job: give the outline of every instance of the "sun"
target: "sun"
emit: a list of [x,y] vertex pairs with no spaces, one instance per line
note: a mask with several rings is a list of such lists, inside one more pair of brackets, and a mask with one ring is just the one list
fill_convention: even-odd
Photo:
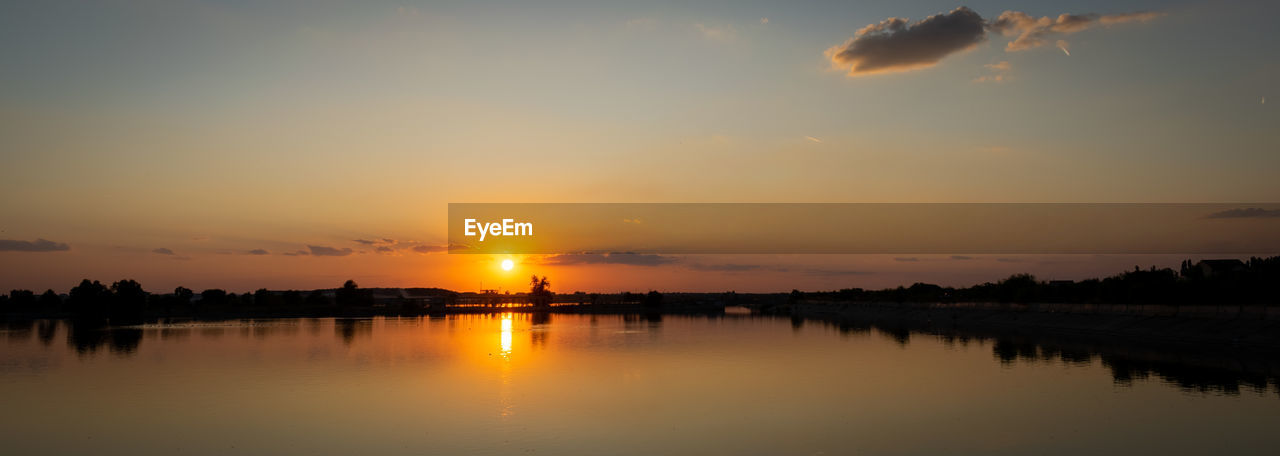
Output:
[[501,268],[506,271],[511,271],[514,267],[514,262],[510,259],[506,259],[501,262]]

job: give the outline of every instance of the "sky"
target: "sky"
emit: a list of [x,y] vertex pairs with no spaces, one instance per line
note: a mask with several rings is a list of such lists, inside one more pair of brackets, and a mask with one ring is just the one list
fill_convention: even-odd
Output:
[[1027,270],[1048,278],[1079,278],[1117,272],[1139,262],[1175,266],[1182,257],[901,258],[892,256],[693,256],[654,265],[554,262],[522,256],[515,271],[499,271],[496,257],[443,254],[449,202],[1280,202],[1279,116],[1280,46],[1275,2],[1129,1],[950,2],[934,1],[820,2],[506,1],[2,1],[0,15],[0,288],[68,289],[81,279],[137,279],[150,290],[225,288],[232,290],[333,287],[350,277],[365,286],[436,286],[460,290],[524,288],[529,274],[549,275],[556,290],[775,291],[890,286],[922,280],[961,286]]

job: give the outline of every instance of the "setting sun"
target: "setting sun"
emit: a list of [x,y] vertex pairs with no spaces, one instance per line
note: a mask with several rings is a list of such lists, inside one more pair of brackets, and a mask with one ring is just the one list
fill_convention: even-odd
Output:
[[506,259],[501,262],[501,268],[506,271],[511,271],[514,267],[514,262],[510,259]]

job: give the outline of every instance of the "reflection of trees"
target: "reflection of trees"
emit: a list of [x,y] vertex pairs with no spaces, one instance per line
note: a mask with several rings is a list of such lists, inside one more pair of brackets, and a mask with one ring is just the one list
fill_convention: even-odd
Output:
[[982,344],[990,341],[993,359],[1005,366],[1051,363],[1080,367],[1092,366],[1096,360],[1110,371],[1114,382],[1121,386],[1131,386],[1134,382],[1154,379],[1188,392],[1237,395],[1243,390],[1262,392],[1270,390],[1280,396],[1280,360],[1265,353],[1250,353],[1228,348],[1218,349],[1196,346],[1145,344],[1128,340],[1101,336],[1053,334],[1032,334],[983,328],[939,328],[922,324],[917,326],[900,320],[881,321],[864,319],[848,318],[837,321],[820,320],[824,325],[837,327],[842,334],[860,333],[875,329],[902,344],[912,336],[931,336],[950,347],[958,342],[966,347],[972,340]]
[[138,328],[110,328],[100,325],[81,323],[68,323],[68,345],[73,348],[81,355],[88,355],[96,353],[101,346],[108,345],[112,353],[127,355],[134,353],[139,346],[143,337],[143,331]]
[[108,338],[108,334],[104,326],[82,323],[70,323],[68,330],[68,345],[76,350],[79,354],[84,355],[91,354],[97,351],[98,347],[106,343]]
[[367,319],[335,319],[335,333],[343,342],[347,346],[351,346],[357,337],[365,338],[366,337],[371,337],[372,333],[372,321]]
[[56,335],[58,323],[58,320],[39,320],[37,327],[37,336],[42,345],[48,346],[51,345]]
[[138,328],[118,328],[109,331],[110,352],[118,354],[129,355],[135,352],[140,344],[143,337],[143,331]]
[[910,341],[910,330],[904,327],[893,326],[895,327],[880,327],[878,328],[880,332],[900,346],[904,347],[908,345]]
[[7,331],[7,338],[12,341],[21,341],[29,338],[34,325],[34,320],[15,320],[5,323],[5,327]]

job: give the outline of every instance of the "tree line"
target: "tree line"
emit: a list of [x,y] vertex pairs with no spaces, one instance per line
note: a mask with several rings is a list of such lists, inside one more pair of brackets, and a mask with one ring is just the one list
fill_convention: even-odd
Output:
[[877,290],[853,288],[822,292],[804,292],[792,290],[791,299],[821,299],[842,301],[889,302],[956,302],[1150,304],[1184,305],[1189,304],[1271,304],[1280,302],[1280,256],[1263,258],[1254,257],[1246,261],[1231,260],[1183,261],[1179,270],[1151,267],[1145,270],[1135,266],[1134,270],[1104,278],[1078,281],[1042,281],[1029,274],[1015,274],[1005,279],[962,288],[946,287],[927,283]]
[[7,295],[0,296],[0,313],[44,317],[62,317],[88,323],[99,322],[115,324],[140,324],[153,317],[172,316],[188,316],[192,317],[240,314],[263,314],[280,313],[321,316],[340,315],[346,310],[371,307],[374,303],[372,290],[359,288],[353,280],[347,280],[342,287],[330,290],[319,289],[306,292],[298,290],[273,291],[264,289],[238,294],[221,289],[207,289],[197,293],[188,288],[179,286],[170,293],[153,293],[145,290],[136,280],[126,279],[114,282],[109,285],[84,279],[64,296],[50,289],[38,295],[29,290],[13,290]]

